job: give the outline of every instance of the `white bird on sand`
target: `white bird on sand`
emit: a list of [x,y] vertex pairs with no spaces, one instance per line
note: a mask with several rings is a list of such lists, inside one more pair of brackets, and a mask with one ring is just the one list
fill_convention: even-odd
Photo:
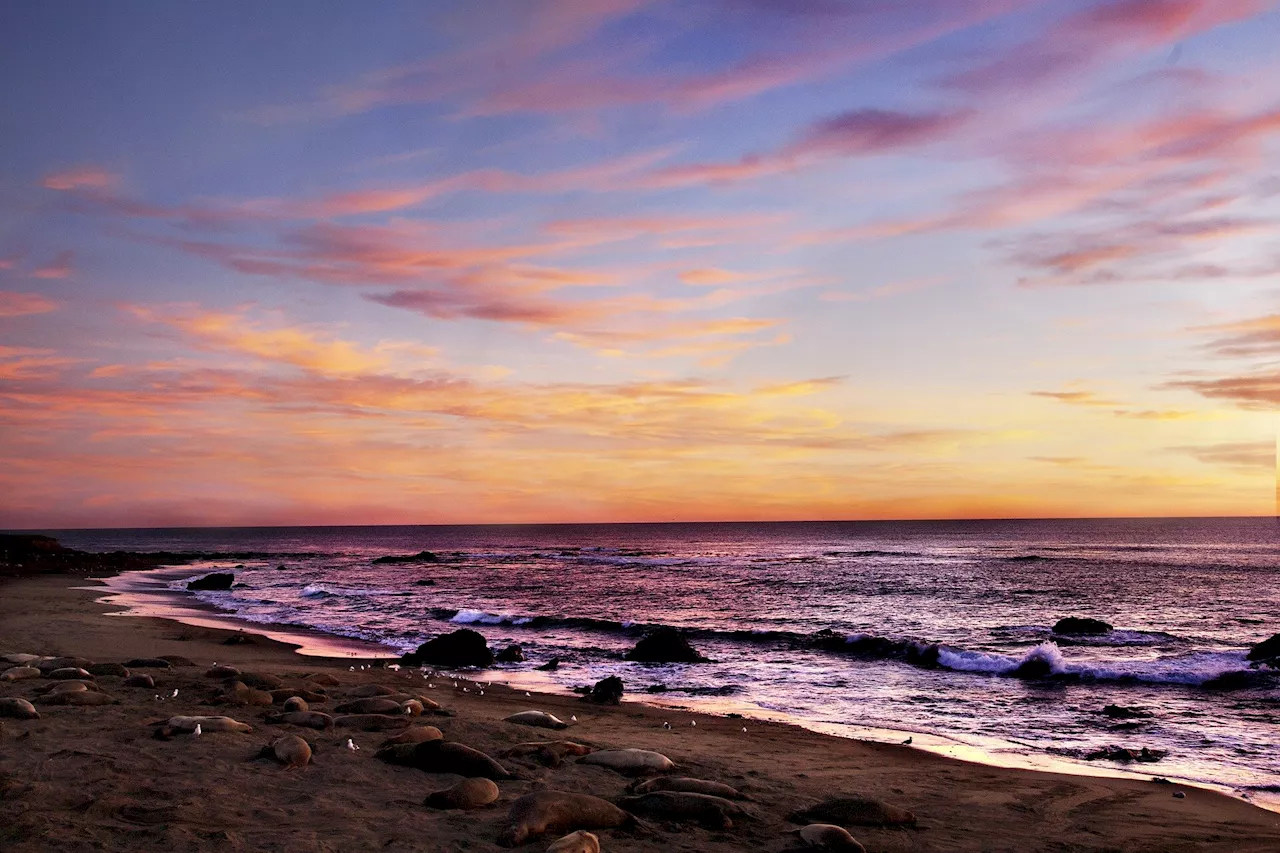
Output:
[[349,670],[350,671],[354,672],[355,671],[355,667],[350,665]]
[[201,724],[198,723],[193,731],[193,736],[200,736],[202,733],[202,729]]
[[578,720],[576,716],[577,715],[571,715],[571,721],[576,723]]
[[157,693],[154,697],[155,702],[156,701],[163,701],[162,697],[158,694]]
[[742,727],[741,731],[744,733],[748,732],[746,727]]
[[483,696],[485,691],[483,689],[479,690],[479,691],[478,695]]
[[663,727],[665,730],[669,730],[672,728],[670,723],[665,721],[664,720]]
[[697,725],[696,720],[692,720],[694,721],[691,721],[691,726],[694,727]]
[[348,738],[347,743],[347,748],[351,751],[356,751],[360,749],[360,747],[354,743],[353,739]]
[[527,697],[531,696],[531,693],[527,691],[526,691],[524,695]]
[[453,683],[453,687],[456,689],[458,687],[458,683],[456,681],[454,682]]
[[428,683],[427,686],[430,689],[434,689],[435,687],[436,686],[432,683]]
[[402,667],[398,664],[393,664],[386,667],[392,670],[398,672]]
[[171,698],[175,698],[179,695],[179,690],[174,688]]

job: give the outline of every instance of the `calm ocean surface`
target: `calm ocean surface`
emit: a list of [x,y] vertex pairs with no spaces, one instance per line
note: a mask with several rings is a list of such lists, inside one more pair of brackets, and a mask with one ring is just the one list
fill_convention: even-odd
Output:
[[[1272,680],[1230,692],[1202,686],[1220,674],[1247,669],[1246,648],[1280,630],[1280,526],[1272,519],[604,525],[53,531],[66,545],[88,549],[248,552],[193,567],[190,574],[241,564],[233,591],[198,593],[202,601],[243,620],[367,641],[397,652],[464,625],[483,632],[492,647],[520,643],[529,661],[498,667],[497,680],[573,687],[620,674],[630,697],[700,709],[783,715],[819,729],[854,734],[870,727],[917,734],[917,740],[968,745],[990,760],[1074,758],[1106,745],[1167,750],[1169,756],[1137,771],[1224,785],[1260,803],[1280,803],[1280,684]],[[648,625],[678,625],[713,664],[650,666],[620,660]],[[1117,629],[1101,637],[1058,637],[1050,627],[1064,616],[1101,617]],[[1100,712],[1109,703],[1146,708],[1154,717],[1125,729]],[[372,558],[428,549],[442,556],[436,565],[371,565]],[[1044,658],[1058,677],[1028,681],[1007,674],[1030,657]],[[941,643],[937,668],[912,662],[914,649]],[[536,674],[533,668],[555,656],[564,662],[556,672]],[[118,579],[117,590],[147,582],[144,573]],[[1096,760],[1090,770],[1120,766]]]

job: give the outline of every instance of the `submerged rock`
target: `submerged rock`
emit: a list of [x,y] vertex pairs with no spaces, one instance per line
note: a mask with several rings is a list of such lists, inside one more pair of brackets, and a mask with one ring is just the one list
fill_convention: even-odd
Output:
[[447,667],[487,667],[494,663],[495,657],[488,647],[485,638],[477,632],[469,629],[460,629],[447,634],[438,636],[420,645],[417,650],[403,655],[400,661],[404,664],[415,666],[423,664],[429,664]]
[[233,573],[219,573],[215,572],[191,581],[187,583],[187,590],[230,590],[234,583],[235,577]]
[[1085,760],[1091,761],[1096,760],[1105,760],[1118,761],[1123,763],[1136,762],[1150,763],[1158,761],[1166,756],[1167,752],[1163,750],[1151,750],[1145,747],[1137,750],[1130,748],[1123,748],[1112,746],[1108,746],[1085,755]]
[[496,660],[503,663],[523,662],[525,657],[521,646],[513,644],[508,646],[496,655]]
[[553,671],[559,668],[561,660],[557,657],[555,657],[543,664],[536,667],[537,670],[542,671]]
[[652,631],[644,636],[631,651],[626,654],[625,659],[639,662],[662,663],[684,663],[707,662],[709,659],[699,653],[677,629],[669,627],[662,627]]
[[1078,617],[1066,617],[1058,621],[1052,628],[1053,632],[1062,635],[1089,635],[1094,636],[1108,633],[1113,630],[1113,626],[1106,622],[1098,619]]
[[622,679],[616,676],[611,676],[597,682],[584,697],[582,701],[603,705],[619,705],[624,691],[624,683]]
[[1108,704],[1103,708],[1101,713],[1110,718],[1115,719],[1137,719],[1150,718],[1155,715],[1151,712],[1138,707],[1123,706],[1112,704]]

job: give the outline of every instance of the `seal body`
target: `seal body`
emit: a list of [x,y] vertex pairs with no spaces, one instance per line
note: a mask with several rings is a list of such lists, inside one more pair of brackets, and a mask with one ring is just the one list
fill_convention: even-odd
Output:
[[248,733],[253,731],[252,727],[246,724],[225,716],[175,716],[168,719],[165,725],[174,730],[180,732],[193,732],[198,724],[203,732],[229,732]]
[[510,847],[523,844],[531,838],[547,834],[561,834],[581,829],[598,829],[630,826],[636,822],[634,817],[611,803],[595,796],[542,789],[522,796],[513,803],[508,814],[508,826],[498,838],[499,845]]
[[799,823],[822,822],[843,825],[887,826],[915,826],[916,816],[908,810],[874,799],[856,796],[830,798],[809,808],[793,812],[789,819]]
[[142,673],[128,676],[122,683],[125,687],[137,687],[151,689],[155,689],[155,682],[153,676]]
[[394,714],[403,713],[400,703],[390,698],[374,697],[353,700],[337,705],[334,709],[335,713],[352,714]]
[[558,730],[568,728],[569,724],[549,713],[534,710],[530,710],[510,715],[504,719],[508,722],[537,727],[549,728]]
[[76,691],[53,692],[37,700],[41,705],[93,706],[115,704],[117,700],[105,693],[83,689]]
[[642,794],[663,791],[685,792],[703,794],[733,800],[749,799],[732,786],[723,783],[686,777],[658,777],[633,785],[631,789],[635,794]]
[[846,853],[866,853],[865,848],[846,830],[842,827],[830,824],[809,824],[801,829],[798,833],[801,840],[805,845],[829,851],[842,851]]
[[230,704],[242,705],[265,706],[273,704],[272,696],[265,691],[251,687],[243,682],[233,678],[225,686],[220,696],[221,701]]
[[334,727],[334,718],[325,713],[310,711],[287,711],[268,715],[266,722],[273,724],[281,723],[321,730],[326,730]]
[[305,680],[317,685],[325,687],[335,687],[340,686],[340,682],[337,678],[330,674],[321,672],[308,675]]
[[12,682],[14,681],[40,677],[42,674],[40,670],[33,666],[20,665],[10,668],[0,675],[0,681]]
[[621,807],[630,812],[671,820],[693,820],[710,829],[727,830],[733,827],[731,816],[747,816],[745,810],[737,804],[723,798],[704,794],[678,791],[658,791],[637,796],[621,798],[618,802]]
[[80,680],[88,680],[94,677],[85,669],[75,666],[68,666],[55,669],[47,673],[46,677],[55,680],[75,679]]
[[449,788],[429,794],[424,801],[425,806],[442,809],[474,809],[489,805],[499,798],[500,792],[496,784],[488,778],[476,777],[462,780]]
[[502,753],[502,757],[517,758],[531,756],[544,765],[554,767],[559,766],[566,756],[580,756],[589,754],[593,751],[592,747],[569,741],[540,741],[517,744],[509,748]]
[[306,700],[297,696],[293,696],[286,699],[283,704],[283,709],[287,712],[296,712],[294,711],[306,712],[310,710],[309,706]]
[[8,698],[0,698],[0,717],[5,717],[23,720],[33,720],[40,719],[40,715],[35,708],[28,700],[18,697],[10,697]]
[[443,740],[443,735],[439,729],[433,726],[415,726],[407,729],[401,734],[390,737],[382,743],[383,747],[394,745],[414,745],[428,741]]
[[353,728],[363,731],[383,731],[400,729],[409,727],[413,721],[405,715],[367,714],[352,714],[334,717],[334,726],[345,728]]
[[578,763],[603,766],[625,775],[651,775],[669,772],[676,766],[668,757],[656,752],[638,749],[614,749],[597,751],[581,758]]
[[350,689],[345,692],[346,696],[351,699],[376,697],[393,695],[399,691],[393,689],[382,685],[372,684],[358,686]]
[[554,842],[547,848],[546,853],[600,853],[601,849],[598,836],[584,830],[579,830],[560,838]]
[[377,752],[375,757],[386,762],[403,766],[410,766],[431,773],[453,773],[469,777],[481,777],[493,780],[511,779],[515,776],[504,766],[485,753],[462,744],[434,740],[413,744],[397,744],[385,747]]
[[274,758],[288,769],[292,769],[305,767],[311,761],[312,751],[310,745],[302,738],[296,735],[284,735],[274,740],[269,744],[269,748]]
[[271,694],[273,702],[283,702],[292,697],[298,697],[309,703],[323,703],[327,701],[328,697],[322,692],[296,688],[279,688],[266,691]]

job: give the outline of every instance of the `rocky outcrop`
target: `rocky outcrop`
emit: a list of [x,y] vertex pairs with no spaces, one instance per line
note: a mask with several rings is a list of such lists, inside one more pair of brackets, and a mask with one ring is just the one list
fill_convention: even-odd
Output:
[[233,573],[219,573],[215,572],[188,582],[186,588],[192,591],[209,590],[220,591],[231,590],[235,577]]
[[494,663],[495,657],[488,647],[485,638],[477,632],[469,629],[460,629],[444,635],[438,636],[420,645],[416,651],[402,655],[401,663],[413,666],[425,664],[451,668],[478,667],[487,667]]
[[707,662],[709,659],[699,653],[677,629],[669,627],[661,627],[645,635],[625,657],[627,660],[650,663],[690,663]]
[[523,662],[525,657],[521,646],[513,644],[508,646],[496,655],[496,661],[506,663]]
[[622,679],[616,676],[611,676],[597,682],[586,695],[582,696],[582,701],[603,705],[619,705],[624,691],[624,683]]
[[1248,660],[1270,666],[1280,668],[1280,632],[1267,639],[1253,646],[1247,656]]
[[440,557],[433,552],[424,550],[416,554],[408,555],[389,555],[373,559],[372,564],[400,564],[423,563],[435,563],[440,562]]
[[1108,633],[1113,630],[1113,626],[1106,622],[1098,619],[1077,617],[1066,617],[1058,621],[1053,627],[1053,632],[1062,635],[1079,635],[1094,636]]

